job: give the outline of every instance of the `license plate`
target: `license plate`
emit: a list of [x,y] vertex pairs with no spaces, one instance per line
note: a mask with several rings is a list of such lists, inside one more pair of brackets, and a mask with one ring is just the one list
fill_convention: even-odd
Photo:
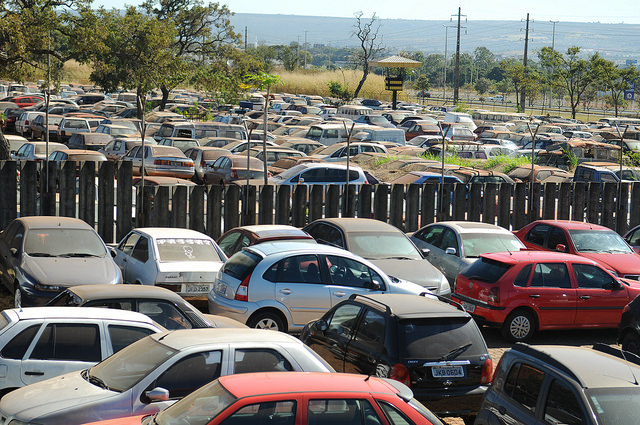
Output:
[[431,368],[433,377],[438,378],[460,377],[464,377],[464,370],[462,366],[434,366]]
[[206,285],[185,285],[184,291],[182,292],[189,293],[208,293],[210,289],[210,286],[205,284]]
[[476,306],[473,304],[468,302],[462,301],[462,305],[464,309],[468,312],[473,313],[475,309]]
[[171,166],[182,166],[182,162],[172,161],[170,163]]

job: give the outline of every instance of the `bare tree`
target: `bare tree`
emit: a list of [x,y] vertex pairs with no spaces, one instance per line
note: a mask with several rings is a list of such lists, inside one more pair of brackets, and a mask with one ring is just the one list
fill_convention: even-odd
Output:
[[380,43],[377,39],[380,26],[378,18],[374,12],[370,20],[366,21],[362,19],[363,13],[359,11],[356,15],[356,21],[353,34],[359,39],[361,49],[355,54],[353,59],[356,68],[361,67],[363,71],[363,75],[354,92],[353,97],[357,97],[365,82],[370,71],[369,66],[369,61],[373,60],[378,54],[384,50]]

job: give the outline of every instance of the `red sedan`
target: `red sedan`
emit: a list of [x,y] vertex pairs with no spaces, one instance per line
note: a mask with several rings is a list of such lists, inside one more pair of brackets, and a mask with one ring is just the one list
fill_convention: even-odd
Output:
[[443,423],[415,399],[410,389],[399,382],[363,375],[328,373],[280,372],[227,375],[202,387],[178,402],[153,416],[137,416],[97,422],[92,425],[129,425],[152,424],[171,425],[194,424],[201,425],[234,424],[318,425],[322,424],[347,425],[364,423],[382,425],[407,424],[423,425]]
[[529,248],[537,250],[546,250],[564,252],[588,258],[598,262],[610,272],[616,276],[634,280],[640,280],[640,255],[636,254],[625,240],[611,229],[598,225],[575,221],[553,220],[539,220],[531,223],[514,234]]

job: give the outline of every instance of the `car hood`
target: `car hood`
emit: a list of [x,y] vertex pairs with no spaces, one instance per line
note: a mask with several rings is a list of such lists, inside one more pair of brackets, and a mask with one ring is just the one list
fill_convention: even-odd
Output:
[[620,278],[626,275],[640,275],[640,255],[633,253],[581,253],[579,255],[597,262],[604,266],[605,268],[614,270]]
[[[0,402],[0,409],[4,415],[10,416],[26,422],[31,421],[49,423],[45,418],[62,412],[72,418],[75,412],[84,411],[88,416],[91,409],[90,405],[102,404],[104,400],[119,394],[99,387],[88,382],[81,377],[81,371],[77,371],[26,386],[13,391],[5,395]],[[101,418],[90,419],[92,415],[86,419],[96,420]],[[83,418],[81,422],[87,422]],[[70,419],[70,423],[75,422]]]
[[420,259],[368,259],[387,274],[394,277],[412,282],[424,287],[434,288],[438,289],[443,277],[442,273],[438,270],[426,260]]
[[23,270],[38,281],[49,285],[72,286],[90,283],[94,284],[105,283],[121,283],[121,274],[119,269],[109,256],[101,257],[74,258],[52,257],[35,257],[25,256],[22,265]]

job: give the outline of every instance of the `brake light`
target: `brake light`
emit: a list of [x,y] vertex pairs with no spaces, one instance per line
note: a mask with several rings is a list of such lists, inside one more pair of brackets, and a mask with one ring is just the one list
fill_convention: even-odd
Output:
[[500,291],[499,287],[496,286],[489,289],[487,298],[489,303],[490,302],[496,304],[500,304]]
[[489,358],[485,360],[482,369],[480,383],[483,384],[488,384],[492,382],[493,376],[493,367],[492,360],[493,359]]
[[154,165],[170,165],[170,161],[166,160],[163,160],[157,159],[155,160],[154,161]]
[[248,289],[249,281],[251,276],[250,272],[245,278],[237,289],[236,292],[234,299],[238,301],[243,301],[248,302]]
[[390,378],[400,382],[408,386],[410,385],[410,376],[409,369],[403,364],[395,364],[392,368],[389,377]]
[[230,174],[230,178],[234,179],[238,179],[238,173],[236,169],[231,169]]

